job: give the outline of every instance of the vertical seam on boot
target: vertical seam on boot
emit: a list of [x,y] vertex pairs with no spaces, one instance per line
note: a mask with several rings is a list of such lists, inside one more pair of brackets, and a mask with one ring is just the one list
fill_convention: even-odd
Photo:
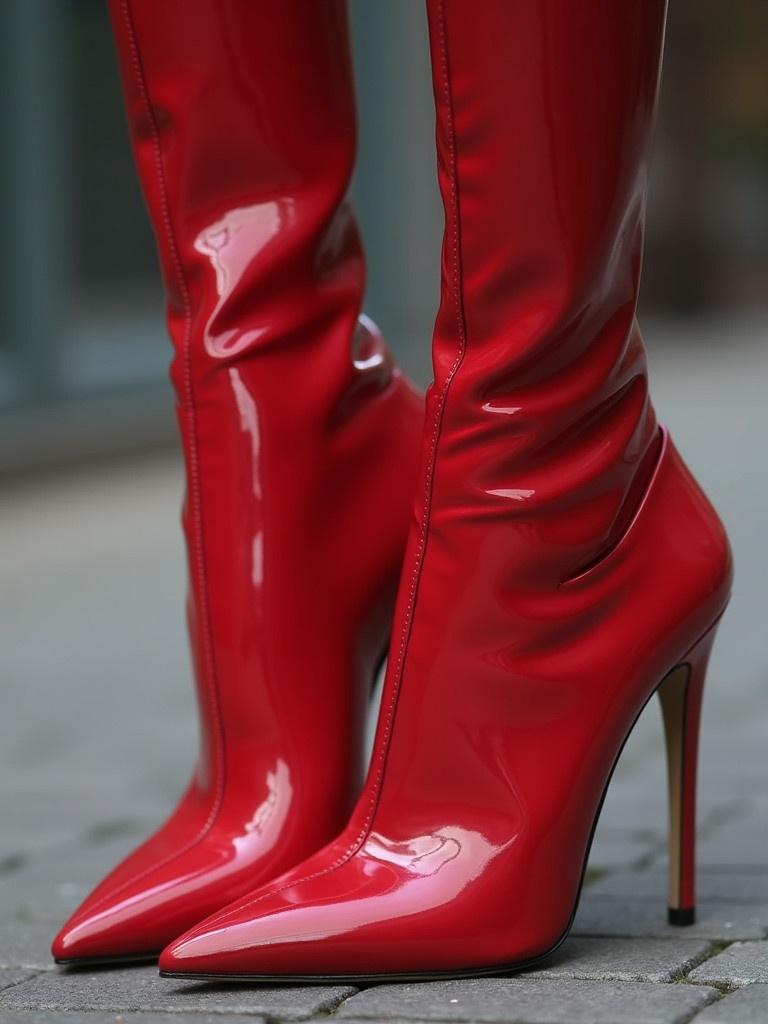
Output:
[[388,707],[370,808],[360,832],[353,845],[357,850],[370,832],[381,794],[391,738],[404,671],[406,655],[411,635],[417,595],[428,542],[430,516],[438,447],[448,393],[453,379],[462,361],[466,348],[466,330],[462,291],[461,245],[459,219],[458,158],[447,49],[445,0],[439,0],[439,38],[443,92],[446,114],[450,192],[450,233],[452,240],[452,284],[458,343],[456,355],[446,377],[438,402],[425,477],[424,494],[419,545],[416,553],[409,594],[409,601],[398,650],[392,697]]
[[191,509],[194,533],[196,587],[200,601],[205,654],[205,663],[208,697],[214,723],[216,771],[217,781],[212,807],[204,823],[194,837],[180,849],[128,879],[89,907],[89,911],[186,852],[202,840],[214,823],[221,807],[224,789],[223,727],[217,691],[207,588],[207,578],[202,518],[197,428],[191,368],[191,337],[192,317],[190,296],[172,225],[167,185],[163,164],[159,130],[151,103],[139,52],[129,0],[122,0],[122,13],[136,82],[150,127],[163,226],[184,308],[184,332],[182,343],[184,406],[189,428],[190,448],[189,456]]
[[392,691],[381,739],[376,775],[373,782],[369,809],[359,833],[344,853],[326,867],[273,888],[259,889],[257,894],[227,908],[226,916],[236,915],[264,899],[331,873],[341,867],[358,852],[370,833],[381,794],[390,741],[399,695],[421,573],[427,544],[436,459],[444,412],[450,386],[461,364],[466,351],[466,323],[463,302],[460,223],[459,216],[458,156],[450,81],[445,18],[445,0],[439,0],[439,37],[449,156],[450,198],[454,302],[458,336],[458,346],[455,358],[447,374],[438,401],[424,481],[424,502],[421,521],[421,533],[410,584],[409,601],[400,641]]
[[184,335],[182,340],[184,397],[190,434],[190,478],[194,532],[196,580],[203,621],[207,688],[215,726],[218,781],[214,806],[201,832],[207,831],[218,812],[224,787],[223,726],[219,704],[211,627],[203,521],[196,408],[192,372],[191,338],[192,320],[191,300],[172,224],[168,190],[163,163],[159,127],[150,101],[148,88],[137,44],[135,26],[132,18],[130,0],[123,0],[123,8],[136,79],[150,126],[163,224],[184,306]]

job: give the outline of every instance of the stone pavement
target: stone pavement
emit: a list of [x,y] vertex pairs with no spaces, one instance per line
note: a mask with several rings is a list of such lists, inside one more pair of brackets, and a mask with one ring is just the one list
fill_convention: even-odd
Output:
[[182,625],[183,559],[176,528],[180,473],[175,457],[162,455],[16,482],[0,492],[3,526],[0,536],[0,667],[4,699],[0,708],[0,1024],[43,1022],[227,1022],[304,1020],[510,1022],[547,1024],[768,1022],[768,691],[765,686],[768,652],[764,591],[768,567],[763,533],[768,511],[764,329],[708,324],[699,348],[668,344],[658,327],[652,361],[657,404],[694,468],[714,497],[734,538],[738,585],[715,652],[705,705],[701,758],[699,920],[691,929],[671,929],[665,922],[665,820],[664,762],[659,713],[652,702],[624,751],[601,818],[574,932],[557,954],[535,971],[501,978],[389,985],[284,987],[216,986],[160,980],[153,967],[76,972],[57,971],[49,960],[48,943],[58,923],[107,869],[161,819],[182,787],[196,738]]

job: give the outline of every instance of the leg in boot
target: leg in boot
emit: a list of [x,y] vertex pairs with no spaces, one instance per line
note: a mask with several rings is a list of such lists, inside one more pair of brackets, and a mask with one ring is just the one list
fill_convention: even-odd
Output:
[[423,404],[392,362],[374,325],[358,316],[365,273],[356,227],[346,199],[355,146],[354,111],[344,4],[339,0],[317,4],[294,0],[264,6],[250,1],[112,0],[111,8],[135,156],[156,235],[166,285],[176,393],[187,477],[184,517],[190,573],[189,617],[202,727],[200,758],[188,791],[168,822],[103,881],[68,921],[54,943],[54,957],[65,962],[151,956],[193,923],[318,849],[342,828],[361,782],[362,719],[373,673],[385,650],[416,478]]
[[401,585],[380,720],[368,782],[348,827],[337,841],[282,878],[199,925],[162,954],[161,969],[178,975],[388,977],[504,970],[540,959],[566,936],[574,914],[595,822],[615,761],[642,707],[673,669],[702,661],[698,642],[723,612],[731,584],[728,546],[719,520],[656,420],[648,398],[644,347],[635,320],[647,175],[665,16],[663,0],[482,0],[432,0],[428,3],[438,128],[439,177],[446,213],[441,300],[434,340],[435,383],[430,391],[416,512]]

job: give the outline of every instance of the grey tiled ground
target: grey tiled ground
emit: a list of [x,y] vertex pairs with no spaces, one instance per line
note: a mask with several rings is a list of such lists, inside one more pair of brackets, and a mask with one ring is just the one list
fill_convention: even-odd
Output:
[[[737,872],[732,869],[712,869],[700,868],[697,880],[697,891],[699,899],[708,903],[768,903],[768,872],[752,871]],[[607,874],[595,880],[589,888],[589,895],[592,900],[599,898],[624,900],[630,891],[636,899],[654,899],[666,890],[666,870],[651,868],[643,871],[620,871]]]
[[67,1012],[63,1019],[61,1011],[0,1011],[0,1024],[58,1024],[64,1019],[67,1024],[225,1024],[267,1024],[267,1019],[249,1014],[239,1014],[167,1012],[124,1012],[104,1011]]
[[740,990],[712,1004],[696,1017],[696,1024],[768,1024],[768,984],[754,984]]
[[134,1010],[196,1012],[205,1011],[247,1013],[290,1021],[306,1019],[317,1013],[331,1011],[356,990],[348,986],[263,987],[225,986],[183,983],[160,979],[155,967],[133,967],[109,971],[42,972],[30,980],[0,992],[0,1008],[58,1010]]
[[34,977],[35,972],[16,968],[9,969],[3,968],[0,971],[0,992]]
[[660,330],[652,354],[657,405],[726,520],[735,546],[737,588],[716,648],[705,703],[701,764],[699,922],[690,929],[672,929],[665,923],[665,769],[658,710],[650,705],[624,751],[598,827],[574,935],[540,969],[516,977],[388,986],[308,988],[211,987],[160,980],[152,967],[70,974],[57,971],[49,959],[48,944],[57,925],[106,871],[160,820],[183,786],[196,739],[183,628],[183,558],[177,531],[180,476],[176,457],[158,456],[16,483],[0,493],[4,522],[0,535],[0,672],[4,697],[0,719],[0,1024],[51,1024],[257,1022],[261,1020],[498,1021],[536,1024],[694,1021],[698,1024],[768,1023],[768,686],[768,631],[765,627],[768,495],[763,439],[768,435],[768,403],[764,403],[764,325],[740,332],[728,325],[704,325],[697,349],[675,344]]
[[768,941],[754,941],[734,943],[714,957],[697,967],[691,974],[692,981],[722,985],[748,985],[754,983],[768,983]]
[[714,945],[706,939],[678,938],[583,938],[572,936],[538,969],[527,972],[520,977],[534,977],[544,979],[554,979],[671,982],[685,975],[711,954]]
[[0,922],[0,967],[19,967],[44,970],[50,968],[50,951],[51,925],[29,918],[20,917]]
[[620,1020],[626,1024],[664,1024],[688,1020],[695,1011],[707,1005],[717,995],[713,990],[688,986],[605,982],[505,979],[475,980],[381,986],[361,992],[347,1000],[338,1011],[339,1017],[366,1020],[410,1019],[428,1021],[477,1021],[498,1022],[521,1021],[537,1024],[600,1024]]
[[[681,933],[680,928],[666,924],[666,903],[663,897],[637,899],[629,892],[625,900],[592,899],[588,890],[583,895],[573,928],[573,935],[610,936],[647,936],[677,938]],[[768,934],[768,903],[718,902],[711,903],[699,901],[695,925],[685,928],[685,936],[725,941],[761,938]]]

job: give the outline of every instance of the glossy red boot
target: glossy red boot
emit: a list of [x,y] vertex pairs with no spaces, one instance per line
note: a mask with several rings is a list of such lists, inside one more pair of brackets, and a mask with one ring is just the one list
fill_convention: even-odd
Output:
[[151,0],[114,0],[111,4],[135,155],[157,237],[167,290],[169,327],[176,352],[173,365],[188,484],[184,516],[190,571],[190,624],[202,725],[200,760],[189,788],[169,821],[104,880],[64,926],[52,948],[62,963],[147,958],[200,919],[314,852],[342,829],[361,784],[361,724],[373,674],[385,651],[410,517],[423,417],[422,401],[394,366],[375,327],[358,317],[364,271],[356,227],[345,197],[354,157],[355,125],[343,2],[281,0],[265,18],[262,5],[243,0],[156,3]]
[[300,979],[405,977],[490,973],[531,964],[555,948],[571,928],[596,819],[616,760],[642,708],[663,681],[665,692],[685,684],[695,697],[685,712],[667,703],[670,736],[682,737],[682,759],[671,750],[670,764],[681,804],[674,910],[692,911],[692,810],[697,714],[707,646],[729,596],[731,571],[728,544],[719,520],[657,421],[648,400],[644,349],[635,320],[646,184],[665,14],[663,0],[482,0],[431,0],[428,4],[438,125],[439,173],[446,214],[441,303],[434,340],[435,383],[430,390],[417,509],[399,594],[389,665],[373,758],[364,792],[343,835],[297,868],[190,930],[161,954],[161,971],[172,976]]

